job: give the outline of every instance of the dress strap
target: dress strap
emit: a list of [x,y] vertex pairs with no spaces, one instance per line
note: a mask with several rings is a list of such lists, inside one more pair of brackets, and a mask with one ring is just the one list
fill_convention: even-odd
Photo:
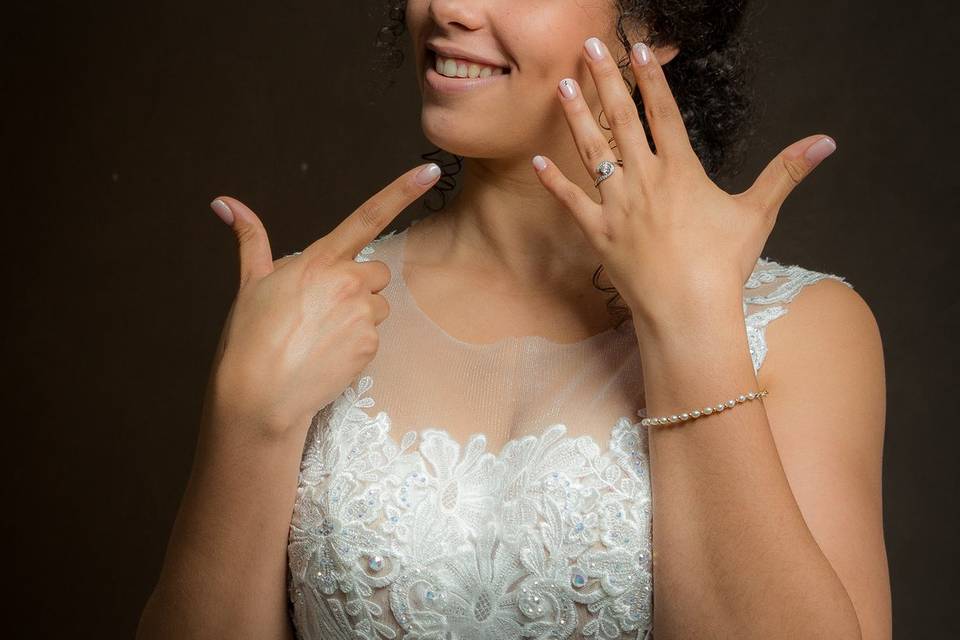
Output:
[[788,310],[788,306],[803,288],[826,278],[834,279],[853,289],[852,284],[839,275],[811,270],[797,265],[782,265],[769,259],[759,258],[756,267],[744,286],[743,304],[749,348],[755,371],[758,371],[764,360],[767,352],[765,329],[770,322],[786,314]]
[[396,228],[388,232],[385,232],[380,235],[363,247],[359,253],[353,258],[357,262],[365,262],[371,260],[370,256],[375,252],[378,244],[397,233],[399,232]]

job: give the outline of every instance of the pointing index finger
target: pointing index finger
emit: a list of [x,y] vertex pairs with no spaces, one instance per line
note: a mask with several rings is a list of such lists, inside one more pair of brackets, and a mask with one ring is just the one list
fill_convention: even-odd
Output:
[[391,221],[432,186],[442,174],[440,167],[434,162],[407,171],[369,199],[337,225],[333,230],[304,249],[303,253],[312,255],[321,254],[342,258],[353,258],[368,244],[375,239]]

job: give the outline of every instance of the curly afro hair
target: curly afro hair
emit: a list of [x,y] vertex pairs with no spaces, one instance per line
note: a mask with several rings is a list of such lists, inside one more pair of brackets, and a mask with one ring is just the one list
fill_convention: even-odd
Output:
[[[646,33],[645,43],[653,47],[676,46],[678,54],[664,66],[664,71],[683,118],[690,141],[708,176],[715,181],[736,174],[741,168],[747,141],[754,133],[756,103],[751,91],[754,68],[748,64],[757,58],[753,43],[744,33],[748,0],[611,0],[617,9],[616,32],[625,52],[617,61],[644,126],[651,149],[655,151],[640,92],[632,81],[628,53],[632,45],[628,33]],[[390,22],[379,29],[375,43],[379,52],[378,67],[382,70],[397,70],[405,59],[399,40],[406,31],[405,16],[407,0],[387,0],[387,16]],[[438,156],[442,150],[437,149],[421,155],[424,159],[436,161],[444,171],[441,179],[432,189],[441,195],[440,207],[424,206],[434,212],[445,205],[445,193],[455,186],[454,176],[462,167],[462,157],[454,155],[452,162],[440,162]],[[607,306],[615,315],[629,312],[627,308],[613,304],[619,295],[613,287],[599,285],[598,278],[602,270],[601,264],[593,275],[594,287],[613,294]],[[602,110],[597,118],[601,127],[607,131]],[[393,78],[381,89],[392,87]]]

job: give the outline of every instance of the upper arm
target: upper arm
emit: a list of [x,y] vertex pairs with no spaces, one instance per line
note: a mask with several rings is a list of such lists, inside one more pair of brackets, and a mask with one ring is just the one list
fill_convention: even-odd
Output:
[[885,377],[882,345],[878,325],[869,307],[857,292],[836,280],[825,279],[805,287],[788,306],[788,313],[768,326],[765,337],[769,350],[757,377],[769,391],[764,403],[784,470],[808,528],[839,577],[856,608],[864,640],[888,640],[892,633],[891,597],[882,521],[882,458],[885,421]]

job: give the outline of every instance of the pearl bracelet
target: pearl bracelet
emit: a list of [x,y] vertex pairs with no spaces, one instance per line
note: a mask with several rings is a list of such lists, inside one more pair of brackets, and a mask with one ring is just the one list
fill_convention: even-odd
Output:
[[768,393],[766,389],[763,389],[758,392],[751,392],[720,403],[715,406],[708,406],[701,409],[668,416],[646,418],[642,419],[640,424],[643,426],[657,426],[661,425],[681,422],[720,412],[728,408],[732,408],[739,404],[766,396]]

